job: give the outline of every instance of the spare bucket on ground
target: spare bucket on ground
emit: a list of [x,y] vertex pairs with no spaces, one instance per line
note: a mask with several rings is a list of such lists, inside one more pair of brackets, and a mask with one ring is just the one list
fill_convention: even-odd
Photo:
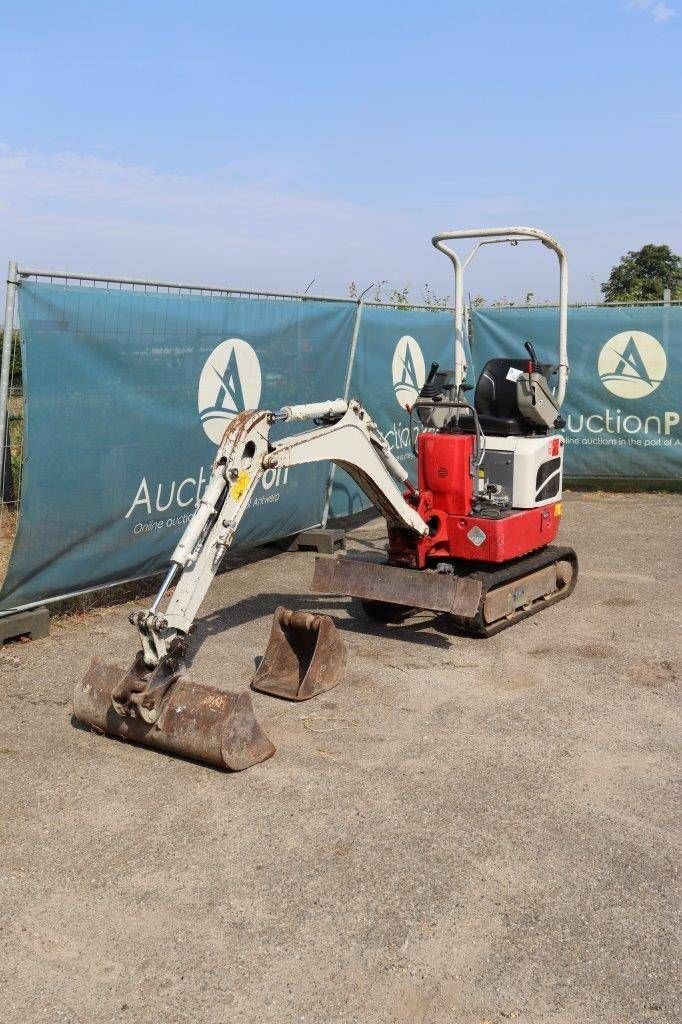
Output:
[[346,646],[330,616],[289,610],[281,606],[275,610],[268,646],[251,684],[254,690],[290,700],[301,701],[309,699],[336,686],[343,677],[347,657]]
[[213,687],[191,682],[181,676],[171,683],[161,698],[158,716],[152,725],[135,713],[119,714],[112,702],[112,697],[120,693],[121,683],[129,674],[120,666],[95,658],[82,681],[74,688],[73,711],[76,718],[99,732],[212,765],[236,771],[245,769],[272,756],[276,750],[257,722],[249,692],[232,693]]

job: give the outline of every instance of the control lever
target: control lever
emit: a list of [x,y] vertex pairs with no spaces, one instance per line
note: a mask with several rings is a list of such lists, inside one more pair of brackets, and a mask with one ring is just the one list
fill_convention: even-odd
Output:
[[542,367],[538,358],[534,345],[530,341],[526,341],[524,345],[532,361],[532,371],[538,373],[542,373]]
[[430,369],[425,382],[425,386],[431,384],[435,377],[437,373],[440,365],[436,362],[432,362]]

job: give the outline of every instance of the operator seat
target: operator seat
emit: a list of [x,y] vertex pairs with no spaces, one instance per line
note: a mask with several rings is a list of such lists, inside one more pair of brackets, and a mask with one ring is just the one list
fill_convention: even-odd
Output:
[[[512,359],[508,358],[489,359],[483,368],[477,382],[474,397],[474,403],[482,432],[492,436],[521,436],[542,433],[547,433],[547,429],[531,423],[522,416],[517,403],[517,387],[516,380],[510,380],[507,376],[510,369],[526,372],[528,368],[529,358]],[[464,414],[459,417],[458,428],[465,432],[473,432],[475,428],[472,414]],[[542,369],[547,377],[553,368],[548,365],[543,365]]]

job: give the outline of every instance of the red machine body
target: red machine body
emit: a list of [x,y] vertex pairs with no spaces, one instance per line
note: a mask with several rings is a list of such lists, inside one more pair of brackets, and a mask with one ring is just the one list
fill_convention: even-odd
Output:
[[[561,414],[568,373],[568,305],[566,256],[561,246],[547,234],[532,227],[453,231],[434,236],[432,244],[450,259],[455,270],[454,367],[442,370],[435,361],[419,386],[410,411],[410,435],[419,421],[416,446],[418,481],[413,488],[402,459],[390,462],[392,475],[409,489],[402,495],[412,510],[383,509],[388,526],[388,560],[379,562],[370,557],[320,561],[314,588],[317,593],[350,594],[359,598],[369,618],[383,623],[400,622],[416,609],[448,614],[466,634],[487,637],[569,596],[577,583],[578,565],[575,550],[555,543],[561,521],[565,418]],[[489,357],[480,369],[475,385],[470,387],[465,347],[459,340],[463,322],[463,271],[481,246],[496,241],[516,243],[519,237],[540,242],[557,254],[560,270],[559,328],[556,360],[542,363],[532,341],[523,341],[524,354]],[[412,374],[407,357],[409,339],[403,338],[394,352],[393,367],[404,366],[403,381]],[[456,239],[480,239],[464,262],[448,244]]]
[[420,537],[400,528],[389,528],[389,560],[390,564],[422,569],[434,561],[452,559],[489,563],[503,563],[519,558],[552,542],[557,537],[562,509],[561,502],[529,509],[502,511],[497,515],[477,515],[473,513],[474,491],[472,472],[475,438],[473,434],[420,433],[417,440],[418,464],[418,493],[405,495],[431,528],[428,536]]
[[473,502],[473,484],[471,472],[471,461],[474,454],[475,436],[471,434],[422,433],[418,434],[418,488],[420,492],[430,492],[432,496],[433,508],[448,515],[465,516],[470,513]]

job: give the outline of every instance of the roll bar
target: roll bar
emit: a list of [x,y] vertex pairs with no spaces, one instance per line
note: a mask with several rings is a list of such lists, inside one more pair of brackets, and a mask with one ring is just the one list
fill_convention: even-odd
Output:
[[548,234],[536,228],[520,226],[498,228],[468,229],[437,234],[432,239],[433,246],[448,256],[454,266],[455,282],[454,311],[455,341],[454,361],[456,387],[460,386],[466,376],[463,324],[464,312],[463,291],[463,278],[464,270],[478,250],[487,241],[480,241],[464,263],[453,249],[443,243],[448,240],[461,239],[489,239],[497,241],[508,241],[513,244],[519,241],[538,241],[555,252],[558,258],[560,275],[559,292],[558,381],[554,397],[559,408],[564,398],[569,367],[567,353],[568,271],[566,253],[560,244]]

